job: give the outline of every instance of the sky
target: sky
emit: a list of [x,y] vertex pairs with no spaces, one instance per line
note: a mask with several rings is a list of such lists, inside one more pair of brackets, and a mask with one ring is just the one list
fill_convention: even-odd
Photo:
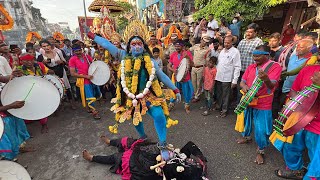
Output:
[[[75,30],[78,26],[78,16],[84,16],[84,11],[83,0],[32,0],[33,2],[33,6],[40,9],[42,16],[47,19],[49,23],[68,22],[71,29],[71,30]],[[92,0],[85,0],[87,9],[87,16],[96,16],[95,14],[91,13],[88,12],[88,9],[89,5],[94,1]]]

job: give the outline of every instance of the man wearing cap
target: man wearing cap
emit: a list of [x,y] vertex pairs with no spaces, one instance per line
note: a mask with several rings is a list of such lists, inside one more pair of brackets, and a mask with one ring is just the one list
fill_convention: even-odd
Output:
[[207,45],[207,44],[210,40],[210,37],[208,36],[203,36],[200,42],[200,44],[197,44],[190,48],[190,50],[194,56],[193,59],[194,67],[192,67],[191,74],[192,83],[195,93],[194,91],[194,96],[192,102],[198,102],[200,99],[200,97],[202,89],[202,85],[203,69],[210,57],[210,50]]
[[[51,70],[47,68],[44,64],[40,62],[36,62],[36,60],[34,56],[30,54],[26,53],[27,54],[22,54],[20,58],[22,65],[16,68],[22,71],[24,75],[28,75],[43,76],[47,74],[54,74],[54,71]],[[44,118],[39,120],[39,121],[42,127],[41,129],[41,133],[48,133],[48,124],[47,126],[48,117]],[[25,120],[26,123],[30,123],[32,121]]]
[[239,50],[232,46],[232,38],[231,36],[227,36],[224,41],[224,48],[220,53],[218,57],[217,71],[216,78],[216,89],[217,105],[216,109],[221,111],[220,117],[226,117],[229,108],[230,100],[231,89],[236,87],[237,86],[237,82],[240,75],[241,63]]
[[[175,47],[176,51],[175,52],[171,54],[168,66],[168,69],[176,75],[177,74],[177,70],[183,58],[187,58],[189,61],[189,68],[193,67],[193,59],[192,55],[190,51],[185,51],[184,48],[184,41],[182,40],[177,40],[175,43]],[[180,89],[182,89],[183,94],[185,103],[185,109],[187,113],[190,113],[190,104],[192,97],[194,91],[193,88],[191,80],[190,69],[187,69],[188,72],[186,74],[184,79],[180,82],[176,82],[176,87]],[[175,105],[171,102],[169,106],[171,110],[174,106]]]

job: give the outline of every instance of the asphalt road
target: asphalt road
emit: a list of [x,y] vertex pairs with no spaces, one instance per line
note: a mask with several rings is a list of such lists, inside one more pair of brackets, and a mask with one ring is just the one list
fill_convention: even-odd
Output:
[[[133,125],[128,121],[120,126],[118,135],[114,135],[108,132],[108,126],[114,123],[113,114],[109,109],[112,106],[108,103],[103,103],[97,106],[102,113],[102,120],[93,120],[86,110],[79,106],[78,110],[72,110],[66,107],[56,113],[56,115],[49,118],[49,133],[45,134],[40,134],[40,124],[36,122],[27,126],[34,137],[27,142],[28,145],[37,148],[36,152],[22,154],[18,156],[19,163],[26,167],[32,177],[36,180],[116,180],[121,179],[120,176],[109,173],[109,166],[90,163],[82,159],[81,153],[84,148],[95,154],[110,154],[116,151],[114,148],[105,146],[99,139],[100,134],[105,134],[111,138],[118,137],[127,136],[138,137]],[[265,164],[259,165],[254,163],[256,148],[255,143],[240,145],[234,141],[241,135],[234,130],[236,117],[232,114],[224,118],[219,118],[217,111],[206,117],[201,115],[199,107],[204,103],[200,102],[196,104],[192,104],[192,113],[187,115],[184,111],[182,104],[178,105],[171,114],[172,117],[179,120],[179,125],[172,127],[168,130],[168,142],[178,147],[181,147],[190,140],[196,143],[202,150],[204,154],[208,159],[208,165],[209,179],[226,180],[234,179],[245,180],[275,180],[279,179],[274,174],[275,169],[284,167],[283,159],[280,153],[271,146],[266,149]],[[156,135],[152,121],[149,117],[145,116],[144,118],[146,132],[151,139],[156,140]]]

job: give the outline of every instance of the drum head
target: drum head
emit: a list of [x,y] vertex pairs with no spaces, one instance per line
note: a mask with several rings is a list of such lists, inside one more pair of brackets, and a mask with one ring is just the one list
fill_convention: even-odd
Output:
[[94,84],[100,86],[105,84],[109,81],[110,77],[110,69],[108,65],[105,62],[101,61],[94,61],[90,66],[88,72],[88,74],[93,76],[93,79],[90,81]]
[[60,93],[60,97],[63,98],[64,94],[64,86],[63,82],[58,76],[52,75],[45,75],[44,77],[50,82],[55,85],[58,90]]
[[31,180],[31,178],[29,174],[25,168],[19,164],[11,161],[1,160],[0,163],[0,179],[3,180]]
[[[1,139],[4,132],[4,124],[2,119],[0,116],[0,139]],[[0,175],[0,177],[1,177],[1,176]]]
[[187,63],[187,59],[185,58],[184,57],[181,61],[179,66],[177,70],[176,78],[177,82],[181,82],[183,79],[186,73],[188,64]]
[[[304,100],[301,105],[297,106],[297,107],[294,111],[288,118],[283,128],[283,131],[285,136],[289,136],[294,134],[304,127],[305,126],[300,127],[296,127],[296,126],[306,115],[311,109],[315,103],[317,99],[318,93],[313,93],[308,95],[310,96]],[[292,129],[294,126],[296,130],[293,131]],[[311,120],[313,119],[312,117]],[[298,128],[300,129],[297,129]]]
[[1,100],[3,105],[8,105],[16,101],[21,101],[25,100],[25,104],[22,108],[18,109],[12,109],[8,110],[9,113],[19,118],[27,120],[38,120],[49,116],[56,111],[60,103],[60,96],[59,92],[55,86],[51,83],[45,79],[40,77],[34,76],[22,76],[24,77],[15,78],[8,83],[6,85],[3,90],[1,94]]

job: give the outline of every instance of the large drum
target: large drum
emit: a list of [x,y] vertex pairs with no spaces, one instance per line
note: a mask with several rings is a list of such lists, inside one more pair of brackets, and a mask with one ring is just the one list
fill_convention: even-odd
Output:
[[189,69],[189,63],[187,58],[183,58],[181,61],[177,70],[176,79],[177,82],[179,82],[183,81],[187,74]]
[[49,116],[56,111],[60,103],[60,94],[57,88],[51,83],[43,77],[33,76],[25,76],[16,78],[7,83],[2,91],[1,96],[1,101],[3,105],[8,105],[16,101],[25,101],[25,105],[21,108],[17,109],[12,109],[8,110],[9,113],[17,117],[22,119],[33,120],[38,120]]
[[25,168],[19,164],[11,161],[1,160],[0,163],[0,180],[31,180],[31,178],[29,174]]
[[64,97],[65,93],[65,87],[64,83],[62,79],[55,75],[45,75],[44,77],[55,86],[58,90],[60,94],[61,100]]
[[296,96],[292,98],[285,104],[278,117],[274,122],[273,126],[275,131],[282,136],[290,136],[296,133],[303,128],[314,119],[315,115],[319,112],[320,108],[320,104],[318,96],[319,90],[314,86],[310,86],[299,92]]
[[99,86],[104,85],[109,81],[110,77],[110,70],[109,65],[102,61],[95,61],[93,62],[92,62],[89,68],[88,73],[88,74],[93,76],[93,79],[91,79],[91,82],[94,84]]
[[2,137],[2,136],[4,132],[4,124],[2,119],[0,116],[0,141]]

